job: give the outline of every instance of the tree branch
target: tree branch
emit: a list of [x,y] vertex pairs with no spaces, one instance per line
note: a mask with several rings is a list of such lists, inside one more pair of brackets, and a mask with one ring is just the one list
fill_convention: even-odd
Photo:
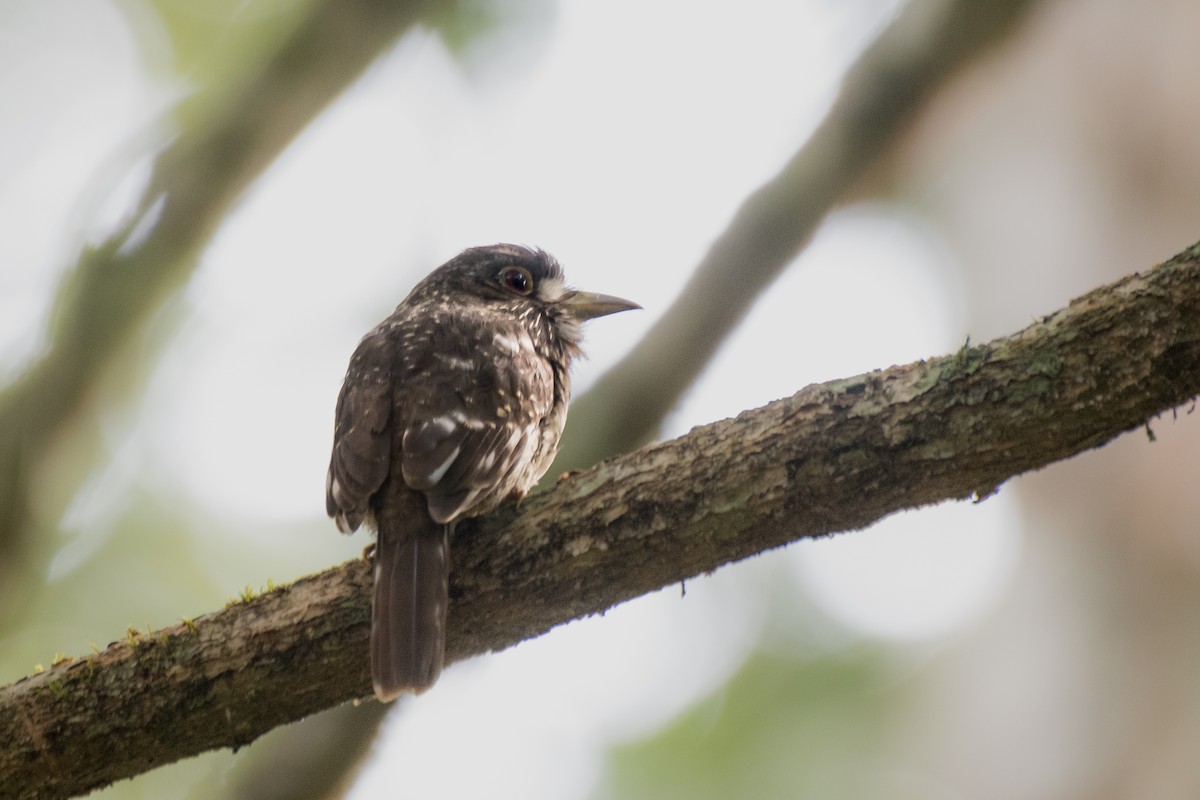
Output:
[[[1014,335],[938,358],[805,388],[793,396],[577,473],[515,507],[460,526],[456,542],[447,656],[452,661],[510,646],[570,620],[600,612],[618,603],[795,540],[863,527],[897,510],[966,497],[985,498],[1008,478],[1100,445],[1200,393],[1200,243],[1153,270],[1096,290]],[[208,749],[243,746],[275,726],[371,692],[366,658],[370,579],[368,565],[357,560],[171,629],[133,635],[96,655],[60,665],[0,690],[0,784],[15,797],[56,798],[77,794]]]

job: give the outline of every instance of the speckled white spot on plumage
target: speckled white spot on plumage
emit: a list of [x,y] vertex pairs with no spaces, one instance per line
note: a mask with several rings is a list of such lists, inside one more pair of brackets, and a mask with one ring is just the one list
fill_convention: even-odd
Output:
[[520,427],[514,427],[510,432],[507,443],[507,448],[510,450],[514,450],[526,432],[524,428]]
[[444,476],[461,452],[461,447],[456,447],[443,462],[443,463],[429,474],[429,484],[437,484]]
[[458,423],[452,416],[446,415],[430,419],[429,424],[437,428],[441,432],[443,436],[447,436],[457,427]]
[[493,337],[493,343],[502,348],[507,350],[512,354],[518,353],[520,349],[520,344],[518,340],[512,336],[502,333],[496,332]]
[[433,354],[437,359],[451,368],[469,371],[475,368],[475,362],[469,359],[463,358],[448,354],[440,353]]
[[449,413],[454,422],[471,430],[481,430],[489,426],[485,421],[475,418],[468,417],[463,411],[456,409]]

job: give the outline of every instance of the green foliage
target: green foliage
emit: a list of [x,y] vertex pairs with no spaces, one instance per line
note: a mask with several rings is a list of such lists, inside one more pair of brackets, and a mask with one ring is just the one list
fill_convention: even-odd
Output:
[[898,694],[892,691],[893,672],[875,650],[860,650],[802,662],[762,652],[753,657],[731,681],[651,739],[617,747],[595,799],[722,800],[727,798],[868,797],[888,796],[878,760]]
[[[121,5],[128,15],[131,25],[140,34],[136,38],[149,68],[184,77],[191,83],[199,87],[221,84],[245,72],[248,65],[270,51],[292,28],[311,4],[313,0],[260,0],[250,3],[239,0],[122,0]],[[166,35],[165,47],[159,35]]]

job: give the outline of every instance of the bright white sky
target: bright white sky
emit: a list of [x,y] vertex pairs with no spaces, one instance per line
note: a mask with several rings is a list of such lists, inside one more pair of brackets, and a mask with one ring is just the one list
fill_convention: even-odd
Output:
[[[559,256],[575,285],[635,298],[648,310],[591,324],[587,360],[576,373],[580,391],[644,333],[746,193],[773,173],[819,119],[847,62],[882,22],[892,2],[633,3],[563,2],[551,22],[520,30],[463,69],[433,37],[410,38],[378,64],[274,165],[217,236],[175,313],[179,331],[151,381],[137,427],[114,426],[114,465],[83,494],[69,516],[81,537],[53,566],[57,575],[71,571],[93,546],[107,498],[138,480],[192,499],[237,530],[262,527],[262,541],[228,545],[277,556],[293,573],[272,566],[276,581],[357,555],[366,540],[328,536],[308,547],[266,531],[308,525],[321,514],[334,399],[350,352],[361,334],[389,312],[423,273],[468,245],[507,240],[540,245]],[[495,656],[451,668],[436,688],[393,719],[379,758],[353,797],[391,796],[398,782],[420,797],[563,798],[586,796],[599,773],[604,744],[648,733],[725,680],[754,646],[765,614],[762,577],[791,576],[799,590],[859,635],[935,643],[975,618],[1005,584],[1018,556],[1017,519],[1004,492],[980,506],[945,507],[902,515],[861,534],[802,544],[689,584],[685,600],[674,588]],[[186,88],[155,85],[142,73],[123,17],[101,0],[17,0],[0,14],[0,236],[0,379],[38,347],[59,268],[73,260],[74,230],[101,231],[115,212],[131,207],[128,157],[158,111]],[[879,206],[839,212],[722,351],[712,368],[670,419],[668,436],[788,394],[803,385],[953,350],[967,334],[952,258],[932,232],[897,209]],[[229,574],[229,595],[266,579],[251,571]],[[757,354],[762,341],[777,341],[768,364]]]

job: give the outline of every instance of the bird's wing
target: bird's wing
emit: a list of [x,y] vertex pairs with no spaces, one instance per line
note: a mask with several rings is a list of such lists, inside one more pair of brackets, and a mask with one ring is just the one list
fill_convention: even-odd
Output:
[[370,499],[387,478],[391,459],[391,426],[393,410],[392,362],[389,356],[387,336],[378,331],[372,331],[360,343],[351,359],[345,380],[336,405],[334,442],[326,483],[326,509],[342,532],[351,533],[359,527],[368,511]]
[[540,475],[530,475],[530,466],[541,443],[541,425],[553,406],[555,388],[553,366],[536,351],[529,336],[516,325],[497,332],[493,326],[474,326],[445,331],[453,345],[439,349],[427,374],[418,377],[423,390],[410,393],[416,402],[405,410],[402,471],[406,484],[426,494],[430,514],[437,522],[448,522],[472,510],[482,512],[496,505],[513,492],[523,493]]

